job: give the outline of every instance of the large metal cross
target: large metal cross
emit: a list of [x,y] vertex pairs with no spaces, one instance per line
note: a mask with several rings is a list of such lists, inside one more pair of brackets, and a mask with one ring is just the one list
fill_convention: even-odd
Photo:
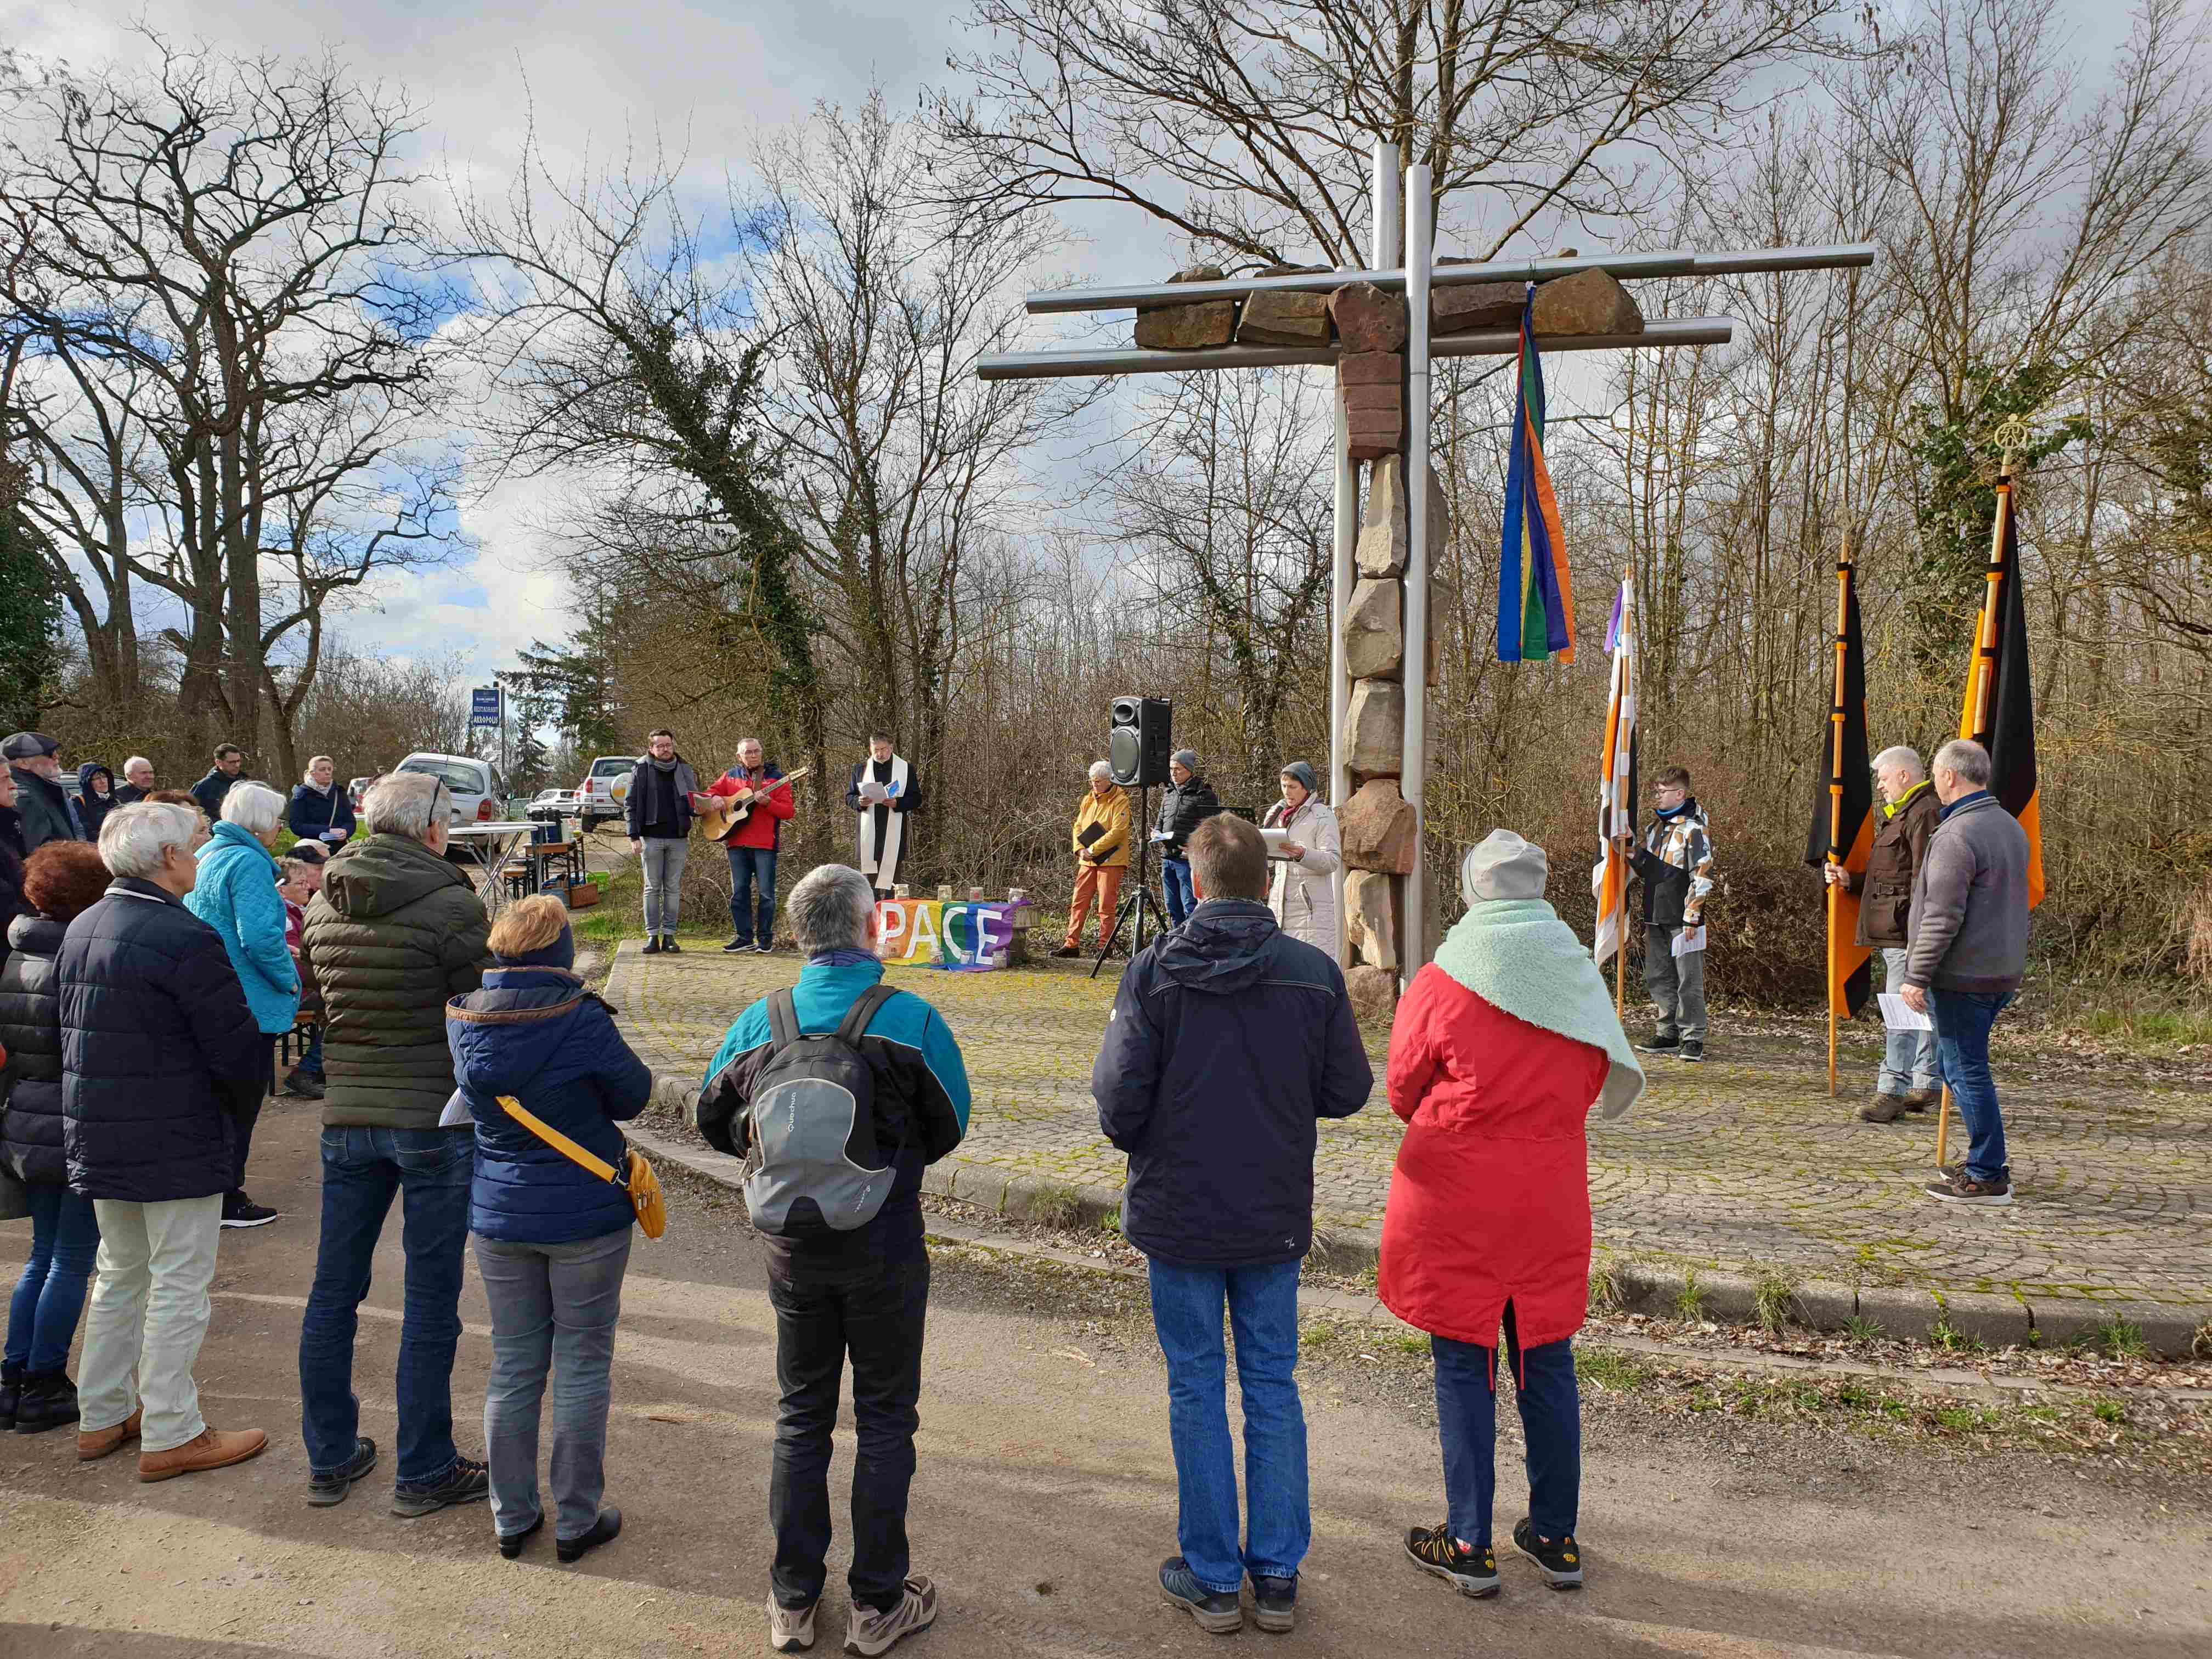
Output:
[[[1249,297],[1264,292],[1328,293],[1359,283],[1407,295],[1407,314],[1405,444],[1407,551],[1404,582],[1404,721],[1400,791],[1415,813],[1417,849],[1425,846],[1429,572],[1427,543],[1431,362],[1435,356],[1513,355],[1520,349],[1518,329],[1476,330],[1431,341],[1431,292],[1435,287],[1500,282],[1538,283],[1595,269],[1623,280],[1803,270],[1870,265],[1877,251],[1871,244],[1764,249],[1712,254],[1674,251],[1434,265],[1431,169],[1419,163],[1404,170],[1405,236],[1401,235],[1399,156],[1395,145],[1377,143],[1373,157],[1370,268],[1196,282],[1064,289],[1031,294],[1024,303],[1030,314],[1109,312]],[[1188,349],[1122,348],[1013,353],[982,358],[976,371],[982,380],[1061,378],[1335,364],[1340,346],[1235,345]],[[1335,398],[1334,559],[1331,616],[1331,803],[1341,808],[1350,792],[1345,727],[1350,697],[1344,631],[1354,581],[1353,562],[1359,517],[1358,481],[1350,449],[1344,398]],[[1648,319],[1641,334],[1542,337],[1544,352],[1728,344],[1732,321],[1725,317]],[[1425,855],[1418,850],[1403,889],[1399,971],[1406,982],[1426,959]],[[1341,957],[1347,935],[1341,865],[1334,879]]]

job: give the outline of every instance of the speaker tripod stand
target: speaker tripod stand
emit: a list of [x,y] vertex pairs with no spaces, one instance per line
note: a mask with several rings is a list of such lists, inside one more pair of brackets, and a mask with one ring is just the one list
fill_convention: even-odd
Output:
[[1139,834],[1135,890],[1121,900],[1112,930],[1100,947],[1089,976],[1094,978],[1122,933],[1123,927],[1134,916],[1132,959],[1145,948],[1145,920],[1148,912],[1154,917],[1156,933],[1170,932],[1173,925],[1151,892],[1149,877],[1152,815],[1150,810],[1150,785],[1139,789],[1142,830]]

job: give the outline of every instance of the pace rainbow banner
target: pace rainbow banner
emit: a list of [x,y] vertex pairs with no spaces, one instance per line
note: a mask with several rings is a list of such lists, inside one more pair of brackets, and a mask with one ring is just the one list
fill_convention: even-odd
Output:
[[888,968],[913,967],[960,971],[988,971],[1005,968],[1014,932],[1014,915],[1030,902],[959,902],[891,899],[878,902],[878,952]]
[[1561,517],[1543,452],[1546,400],[1540,360],[1533,331],[1533,286],[1524,301],[1519,344],[1517,388],[1504,507],[1497,652],[1500,661],[1545,661],[1554,653],[1569,664],[1574,660],[1574,610]]

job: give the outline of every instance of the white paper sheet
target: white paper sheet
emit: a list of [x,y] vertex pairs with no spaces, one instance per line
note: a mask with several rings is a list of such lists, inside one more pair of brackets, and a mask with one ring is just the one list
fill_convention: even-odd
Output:
[[1704,925],[1693,927],[1685,926],[1677,932],[1673,941],[1672,954],[1678,957],[1686,954],[1704,951],[1706,946],[1706,929]]
[[1876,994],[1885,1025],[1893,1030],[1933,1030],[1932,1021],[1926,1014],[1916,1012],[1905,1002],[1901,995],[1886,992]]

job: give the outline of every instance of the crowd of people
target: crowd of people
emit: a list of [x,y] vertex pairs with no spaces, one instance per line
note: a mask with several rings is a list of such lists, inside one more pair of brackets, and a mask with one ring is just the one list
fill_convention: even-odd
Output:
[[[538,1453],[547,1387],[554,1396],[549,1479],[556,1556],[572,1562],[620,1534],[605,1469],[615,1334],[640,1203],[620,1126],[647,1104],[653,1078],[579,975],[565,905],[544,896],[506,906],[495,924],[447,849],[452,798],[434,775],[392,775],[343,811],[322,757],[287,802],[227,746],[191,793],[165,793],[136,758],[119,788],[93,767],[82,808],[63,791],[52,739],[15,733],[0,791],[0,899],[15,908],[0,971],[0,1162],[27,1194],[33,1248],[10,1306],[0,1416],[25,1432],[74,1424],[85,1462],[137,1443],[142,1481],[222,1468],[264,1450],[265,1431],[208,1425],[193,1381],[222,1228],[273,1220],[242,1188],[276,1041],[311,998],[323,1035],[312,1086],[322,1121],[319,1246],[298,1342],[307,1503],[335,1506],[380,1462],[352,1384],[360,1304],[394,1199],[406,1217],[392,1513],[405,1518],[487,1498],[500,1555],[519,1558],[546,1521]],[[1296,1382],[1297,1279],[1311,1246],[1318,1123],[1362,1110],[1374,1082],[1337,956],[1335,820],[1309,766],[1291,763],[1262,826],[1224,810],[1185,749],[1156,823],[1176,923],[1121,977],[1091,1078],[1101,1133],[1128,1158],[1122,1231],[1146,1258],[1177,1480],[1177,1552],[1158,1568],[1161,1593],[1211,1632],[1259,1626],[1291,1630],[1310,1529],[1305,1422]],[[1571,1345],[1587,1306],[1591,1238],[1585,1122],[1627,1112],[1644,1086],[1636,1048],[1695,1060],[1706,1030],[1695,933],[1715,884],[1711,829],[1680,769],[1668,769],[1632,856],[1643,881],[1655,1033],[1632,1048],[1589,952],[1547,903],[1545,851],[1499,830],[1462,862],[1463,916],[1413,980],[1393,1023],[1384,1095],[1405,1127],[1385,1209],[1377,1289],[1387,1307],[1431,1338],[1446,1513],[1401,1536],[1410,1564],[1475,1598],[1500,1589],[1492,1523],[1498,1364],[1510,1367],[1528,1451],[1528,1506],[1510,1538],[1554,1589],[1581,1584],[1579,1405]],[[959,1044],[927,1000],[884,983],[878,910],[919,781],[882,738],[848,780],[860,858],[815,868],[788,895],[784,918],[804,962],[794,986],[756,1001],[727,1030],[694,1109],[704,1139],[746,1161],[745,1201],[764,1243],[780,1391],[768,1496],[771,1645],[789,1653],[811,1646],[833,1538],[827,1472],[847,1368],[856,1420],[847,1649],[874,1656],[934,1621],[942,1595],[913,1565],[908,1530],[930,1277],[920,1196],[923,1170],[963,1142],[971,1100]],[[1850,881],[1906,1005],[1932,1014],[1934,1048],[1893,1042],[1872,1121],[1890,1121],[1937,1077],[1960,1098],[1970,1147],[1929,1191],[1968,1204],[2012,1201],[1986,1040],[2019,980],[2027,938],[2022,832],[1989,793],[1986,752],[1948,743],[1925,780],[1911,750],[1884,751],[1880,854]],[[748,902],[732,919],[749,950],[771,943],[779,774],[753,741],[707,791],[662,731],[631,781],[632,839],[681,843],[691,813],[761,804]],[[469,1237],[492,1317],[481,1461],[457,1444],[451,1391]],[[1127,795],[1096,768],[1071,836],[1105,932],[1133,832]],[[682,856],[649,858],[647,933],[668,948]],[[1242,1492],[1227,1410],[1227,1322],[1245,1418]],[[80,1316],[85,1341],[76,1386],[64,1367]]]

